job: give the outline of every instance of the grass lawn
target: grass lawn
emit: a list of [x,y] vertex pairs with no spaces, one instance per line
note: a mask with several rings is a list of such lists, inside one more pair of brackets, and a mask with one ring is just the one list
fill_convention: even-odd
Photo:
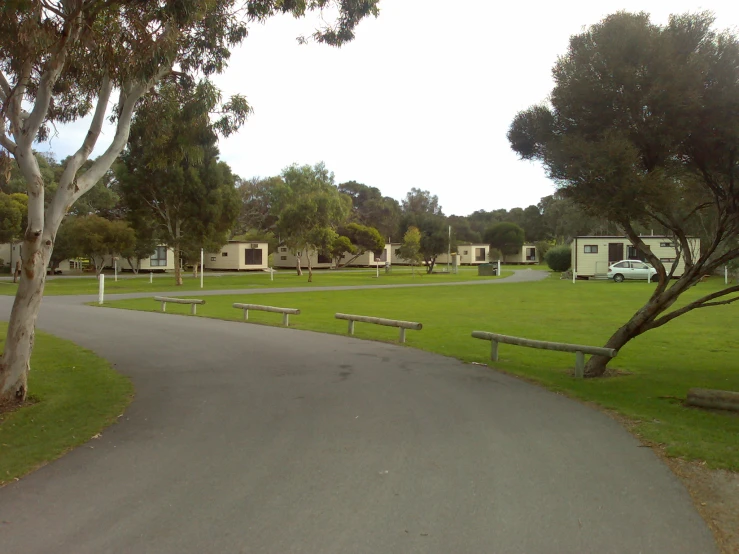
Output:
[[[114,371],[105,360],[70,342],[37,331],[29,382],[30,399],[33,403],[11,413],[0,414],[0,485],[22,476],[47,462],[59,457],[72,448],[85,442],[115,421],[132,399],[133,387],[128,379]],[[0,348],[1,352],[7,327],[6,323],[0,323]]]
[[[265,295],[207,297],[207,303],[198,308],[199,316],[240,320],[243,312],[230,307],[233,301],[301,308],[301,315],[289,318],[292,327],[338,334],[346,334],[347,322],[333,319],[336,311],[423,322],[423,331],[407,331],[407,345],[472,362],[485,363],[622,414],[635,422],[634,431],[645,439],[665,446],[668,455],[706,460],[710,466],[739,470],[739,418],[736,414],[712,412],[683,407],[680,401],[692,386],[739,391],[739,372],[736,368],[739,345],[734,327],[739,319],[739,304],[696,310],[627,344],[609,366],[629,373],[604,379],[576,380],[571,376],[575,355],[500,344],[500,361],[493,365],[489,360],[489,342],[470,338],[471,330],[484,330],[538,339],[600,346],[645,301],[654,285],[642,282],[579,281],[575,284],[555,276],[542,282],[470,287],[435,287],[431,288],[280,293]],[[357,323],[354,334],[359,338],[388,341],[397,340],[397,329]],[[107,306],[150,311],[159,311],[159,304],[149,299],[114,301]],[[721,279],[712,279],[685,293],[682,303],[722,286]],[[281,315],[251,311],[249,322],[280,325]],[[167,312],[186,314],[190,307],[169,304]]]
[[[313,283],[308,283],[307,271],[299,278],[294,270],[279,270],[271,282],[269,273],[259,272],[228,273],[219,276],[206,272],[204,278],[204,290],[212,290],[302,287],[380,285],[414,283],[457,282],[473,280],[494,279],[499,277],[478,277],[476,267],[462,267],[457,274],[434,273],[428,276],[423,268],[417,268],[414,275],[408,267],[394,266],[391,273],[385,274],[382,267],[378,279],[374,270],[358,269],[332,271],[324,270],[314,271]],[[105,275],[105,294],[148,292],[167,292],[196,291],[200,290],[200,278],[195,279],[190,272],[184,274],[184,285],[180,287],[174,286],[174,274],[155,275],[150,285],[148,273],[135,276],[130,273],[119,275],[119,279],[116,283],[112,275]],[[57,276],[48,278],[45,287],[45,295],[71,295],[98,294],[98,283],[94,276],[74,277]],[[0,281],[0,294],[14,295],[18,286],[10,281]],[[502,278],[512,273],[511,268],[507,267],[502,273]],[[446,266],[437,266],[439,271],[443,271]]]

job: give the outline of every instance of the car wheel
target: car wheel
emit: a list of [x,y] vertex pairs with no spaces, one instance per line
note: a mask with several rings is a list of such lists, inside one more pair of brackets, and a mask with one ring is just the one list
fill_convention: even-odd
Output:
[[613,278],[614,282],[619,283],[623,281],[624,281],[624,276],[621,274],[615,274]]

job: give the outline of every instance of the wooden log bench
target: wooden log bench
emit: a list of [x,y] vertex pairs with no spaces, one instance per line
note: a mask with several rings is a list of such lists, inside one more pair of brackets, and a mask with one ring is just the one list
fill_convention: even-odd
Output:
[[153,299],[156,301],[161,302],[161,311],[166,313],[166,304],[169,303],[183,304],[187,304],[191,305],[191,315],[196,315],[196,306],[199,305],[205,304],[205,300],[200,299],[164,297],[160,296],[155,296]]
[[576,354],[575,377],[582,378],[584,374],[584,367],[585,363],[584,358],[585,354],[606,356],[612,358],[616,356],[618,351],[614,349],[564,343],[543,341],[529,339],[487,332],[481,331],[472,331],[472,337],[474,338],[491,341],[491,361],[498,361],[498,344],[502,343],[533,348],[569,352],[573,352]]
[[405,329],[418,330],[422,329],[422,323],[367,316],[347,314],[340,313],[336,313],[334,318],[349,321],[348,328],[349,335],[354,335],[354,326],[355,322],[371,323],[386,326],[399,327],[399,343],[405,343]]
[[248,314],[249,310],[264,311],[264,312],[283,313],[283,323],[285,326],[289,326],[289,315],[300,315],[300,309],[277,307],[253,304],[235,303],[234,302],[233,307],[244,311],[244,320],[248,321]]

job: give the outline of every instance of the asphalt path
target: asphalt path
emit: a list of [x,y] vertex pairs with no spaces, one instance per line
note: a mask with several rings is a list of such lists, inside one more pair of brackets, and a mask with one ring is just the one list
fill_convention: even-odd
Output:
[[[615,421],[586,406],[489,369],[405,347],[290,329],[163,314],[94,308],[71,302],[70,297],[46,297],[38,327],[96,351],[133,379],[137,397],[123,417],[98,438],[0,491],[0,552],[7,554],[62,552],[87,553],[431,553],[651,553],[715,553],[713,538],[681,484],[649,448],[644,448]],[[7,317],[12,299],[0,297],[0,317]]]

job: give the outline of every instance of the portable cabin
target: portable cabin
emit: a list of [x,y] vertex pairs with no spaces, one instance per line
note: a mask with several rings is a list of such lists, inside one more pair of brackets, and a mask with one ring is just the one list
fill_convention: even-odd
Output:
[[[379,254],[372,251],[366,251],[348,264],[349,267],[374,267],[378,265],[383,266],[388,262],[392,263],[392,254],[393,248],[392,244],[387,243]],[[352,259],[355,255],[345,255],[341,260],[342,266],[347,261]],[[379,261],[375,260],[379,257]]]
[[268,242],[248,242],[231,240],[227,244],[223,246],[219,252],[207,252],[204,256],[204,268],[210,270],[232,270],[236,271],[249,270],[260,270],[268,268]]
[[504,254],[501,262],[507,264],[520,265],[527,264],[531,265],[539,262],[538,254],[535,244],[524,244],[518,252],[514,254]]
[[[276,268],[297,268],[297,253],[291,252],[289,248],[285,246],[279,246],[274,256],[273,266]],[[330,255],[326,254],[320,254],[311,250],[308,254],[310,257],[311,267],[314,269],[329,269],[333,267],[333,261]],[[308,260],[305,252],[300,252],[300,260],[301,268],[308,269]]]
[[[626,236],[580,236],[574,238],[571,244],[571,266],[579,278],[606,278],[609,266],[619,261],[630,259],[635,260],[648,261],[642,252],[638,251]],[[661,261],[669,273],[677,255],[674,237],[661,235],[648,235],[639,237]],[[689,246],[693,260],[700,255],[700,239],[696,237],[688,237]],[[672,277],[682,277],[685,267],[682,255]]]

